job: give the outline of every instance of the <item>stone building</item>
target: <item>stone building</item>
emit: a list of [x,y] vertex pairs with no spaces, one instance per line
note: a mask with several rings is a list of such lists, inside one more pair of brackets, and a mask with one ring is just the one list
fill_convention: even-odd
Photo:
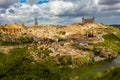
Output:
[[38,21],[36,17],[35,20],[35,26],[38,26]]
[[13,23],[15,24],[8,24],[4,26],[0,27],[0,33],[3,34],[18,34],[22,33],[23,29],[24,29],[24,25],[23,24],[19,24]]
[[95,17],[87,19],[86,20],[83,16],[82,20],[82,24],[93,23],[95,23]]

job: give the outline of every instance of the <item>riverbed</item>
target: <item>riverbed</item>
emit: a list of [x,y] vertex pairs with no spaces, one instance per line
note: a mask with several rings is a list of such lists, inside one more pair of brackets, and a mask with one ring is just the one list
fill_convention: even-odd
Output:
[[114,66],[114,67],[120,65],[120,55],[118,56],[114,59],[110,61],[103,61],[95,63],[95,64],[84,67],[80,67],[76,69],[72,70],[70,76],[72,77],[79,76],[80,80],[94,80],[95,79],[98,74],[99,76],[99,73],[103,72],[102,73]]

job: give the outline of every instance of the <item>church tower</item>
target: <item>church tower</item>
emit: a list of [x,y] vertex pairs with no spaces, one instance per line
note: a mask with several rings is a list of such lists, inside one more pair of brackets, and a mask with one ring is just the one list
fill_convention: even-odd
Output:
[[35,26],[38,26],[38,21],[36,17],[35,20]]
[[20,21],[20,25],[24,27],[25,27],[24,22]]

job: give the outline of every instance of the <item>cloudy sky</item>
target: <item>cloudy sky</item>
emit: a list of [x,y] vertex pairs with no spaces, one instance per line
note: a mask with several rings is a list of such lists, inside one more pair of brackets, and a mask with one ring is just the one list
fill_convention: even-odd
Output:
[[21,21],[25,23],[27,24],[25,25],[30,25],[34,24],[34,19],[37,18],[39,22],[39,23],[44,24],[70,24],[76,22],[81,22],[81,19],[83,16],[87,18],[94,17],[92,16],[96,17],[96,21],[97,23],[112,24],[120,24],[120,0],[0,0],[0,24],[13,23],[15,22],[18,23]]

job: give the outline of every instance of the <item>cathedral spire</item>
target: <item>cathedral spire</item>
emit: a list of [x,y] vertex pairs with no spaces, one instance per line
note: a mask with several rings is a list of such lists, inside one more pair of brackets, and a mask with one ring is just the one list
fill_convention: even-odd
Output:
[[36,17],[35,20],[35,26],[38,26],[38,21]]

